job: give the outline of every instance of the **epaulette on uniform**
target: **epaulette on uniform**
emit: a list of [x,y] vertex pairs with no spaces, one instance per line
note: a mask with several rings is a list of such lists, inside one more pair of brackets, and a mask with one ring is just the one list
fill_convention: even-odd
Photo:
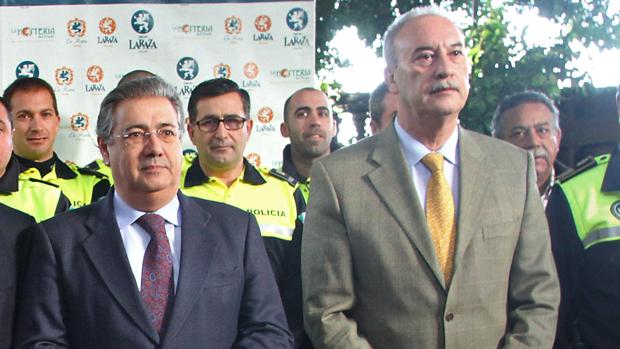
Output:
[[563,183],[572,178],[583,172],[600,164],[605,163],[609,160],[609,155],[604,155],[606,156],[601,156],[596,158],[589,156],[579,161],[575,167],[571,169],[566,171],[557,177],[556,180],[561,183]]
[[86,175],[90,175],[95,176],[98,178],[103,179],[108,178],[106,175],[95,170],[89,168],[83,167],[75,167],[76,170],[81,174]]
[[296,186],[298,181],[293,177],[280,170],[274,168],[268,171],[270,172],[268,173],[275,177],[285,181],[294,188]]
[[35,178],[29,177],[27,179],[32,182],[36,182],[44,184],[57,188],[59,188],[59,185],[43,180]]

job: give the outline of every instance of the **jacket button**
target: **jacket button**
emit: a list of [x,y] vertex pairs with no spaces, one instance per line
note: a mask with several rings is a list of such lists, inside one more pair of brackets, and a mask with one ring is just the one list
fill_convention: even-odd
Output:
[[448,312],[445,316],[445,320],[448,321],[448,322],[453,320],[454,318],[454,314],[452,312]]

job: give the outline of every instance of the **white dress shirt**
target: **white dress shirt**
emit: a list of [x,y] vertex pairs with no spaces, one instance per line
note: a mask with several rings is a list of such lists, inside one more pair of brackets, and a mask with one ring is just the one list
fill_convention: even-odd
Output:
[[117,223],[120,231],[124,246],[135,281],[139,290],[141,286],[142,265],[146,249],[151,238],[149,234],[135,221],[146,213],[153,213],[162,216],[165,220],[165,226],[166,234],[170,244],[173,261],[173,276],[175,291],[177,286],[180,266],[181,242],[181,213],[179,207],[178,197],[175,195],[173,200],[155,212],[145,212],[137,210],[128,205],[115,191],[114,194],[114,211]]
[[[431,176],[431,172],[421,161],[431,150],[410,135],[400,126],[399,122],[394,122],[395,130],[410,170],[414,185],[418,195],[421,205],[425,211],[426,190],[428,182]],[[458,194],[459,184],[459,168],[458,135],[458,125],[453,131],[443,146],[437,152],[444,156],[444,174],[453,194],[456,214],[458,218],[458,208],[459,198]]]

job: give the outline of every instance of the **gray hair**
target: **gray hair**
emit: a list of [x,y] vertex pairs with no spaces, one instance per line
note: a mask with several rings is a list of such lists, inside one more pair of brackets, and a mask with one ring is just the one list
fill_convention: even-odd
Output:
[[504,138],[503,119],[505,112],[526,103],[538,103],[543,105],[549,109],[553,116],[552,125],[552,129],[554,133],[560,128],[559,121],[559,111],[552,100],[542,92],[530,90],[526,90],[506,97],[500,102],[495,111],[492,120],[492,133],[494,137],[500,138]]
[[435,15],[446,19],[452,23],[458,30],[464,38],[464,35],[458,24],[451,17],[450,13],[442,9],[435,5],[418,7],[417,7],[402,15],[395,19],[393,23],[389,25],[384,35],[383,54],[388,68],[393,69],[397,66],[398,61],[394,46],[395,39],[399,31],[408,23],[416,18],[428,15]]
[[119,85],[106,96],[101,103],[97,122],[96,135],[106,140],[110,138],[114,122],[113,113],[115,108],[122,102],[126,100],[145,97],[164,97],[168,99],[176,111],[180,137],[183,132],[183,127],[184,115],[181,101],[174,87],[167,83],[162,79],[158,77],[150,77],[131,81]]
[[369,100],[369,112],[371,119],[375,121],[381,127],[381,119],[382,115],[385,111],[385,105],[384,100],[386,95],[389,91],[387,84],[383,81],[380,85],[375,88],[370,95]]

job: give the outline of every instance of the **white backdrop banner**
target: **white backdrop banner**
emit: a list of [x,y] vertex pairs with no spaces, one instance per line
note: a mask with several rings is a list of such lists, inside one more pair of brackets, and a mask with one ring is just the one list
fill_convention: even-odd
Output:
[[[10,1],[0,2],[0,79],[2,91],[17,77],[41,77],[55,88],[62,124],[54,147],[61,159],[84,165],[100,156],[96,146],[95,126],[100,102],[124,74],[135,69],[144,69],[157,74],[176,87],[186,105],[193,87],[203,81],[217,77],[230,77],[250,92],[252,102],[251,115],[255,124],[245,155],[257,165],[277,168],[281,163],[281,150],[287,142],[279,133],[285,99],[296,89],[315,85],[314,57],[315,13],[315,0],[273,1],[195,1],[180,3],[119,3],[67,1],[54,2]],[[183,148],[194,148],[186,135]]]

